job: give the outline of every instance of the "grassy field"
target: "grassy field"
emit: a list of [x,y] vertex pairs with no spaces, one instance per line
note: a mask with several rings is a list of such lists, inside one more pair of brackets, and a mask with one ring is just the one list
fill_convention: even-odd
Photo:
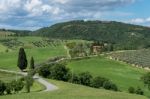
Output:
[[[47,60],[52,57],[57,56],[65,56],[67,53],[65,49],[64,50],[64,46],[63,43],[59,42],[60,41],[54,42],[56,41],[50,42],[44,40],[48,38],[45,38],[45,39],[41,37],[18,37],[16,41],[15,37],[8,37],[6,40],[10,39],[9,40],[10,43],[11,41],[11,44],[14,44],[14,42],[18,42],[22,44],[25,49],[27,56],[29,62],[31,60],[29,59],[33,56],[35,60],[35,64],[37,64]],[[0,38],[3,42],[0,42],[0,68],[3,69],[16,70],[18,69],[16,65],[17,65],[17,61],[19,49],[21,46],[15,43],[16,45],[15,49],[11,49],[11,47],[10,48],[8,47],[12,45],[7,44],[7,41],[5,41],[5,38],[0,37],[2,38]],[[11,51],[5,52],[5,51],[7,48]],[[43,45],[41,48],[42,43],[43,44],[46,43],[47,43],[47,45]],[[35,46],[33,43],[34,41],[36,45],[37,44],[39,44]],[[5,46],[3,45],[1,44],[5,44]],[[39,45],[40,47],[37,46]]]
[[121,92],[117,92],[109,91],[102,89],[96,89],[92,88],[79,85],[72,84],[59,81],[49,80],[47,80],[59,87],[59,89],[55,91],[51,92],[39,93],[35,93],[33,92],[29,94],[24,93],[23,95],[22,93],[20,94],[4,96],[0,96],[0,99],[147,99],[146,97],[138,95],[125,93]]
[[79,72],[88,71],[94,76],[100,76],[108,78],[114,82],[115,83],[116,83],[120,90],[125,91],[127,91],[130,86],[136,87],[135,88],[139,86],[140,87],[145,90],[145,95],[149,96],[150,98],[150,92],[146,87],[145,88],[143,83],[140,79],[143,74],[147,72],[146,71],[142,69],[137,68],[130,66],[127,64],[111,60],[108,59],[103,57],[97,57],[93,58],[80,60],[74,60],[70,62],[69,62],[67,66],[74,72]]
[[[57,56],[65,55],[66,52],[65,51],[62,46],[58,46],[60,47],[53,47],[45,48],[41,48],[27,49],[25,50],[27,55],[28,61],[30,61],[31,56],[33,56],[35,60],[35,62],[36,64],[44,61],[47,60],[52,57]],[[3,69],[16,70],[17,68],[17,64],[18,50],[17,51],[13,51],[6,53],[0,53],[0,68]]]

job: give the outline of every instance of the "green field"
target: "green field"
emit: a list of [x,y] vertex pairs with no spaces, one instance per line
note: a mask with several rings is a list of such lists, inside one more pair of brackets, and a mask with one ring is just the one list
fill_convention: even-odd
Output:
[[96,89],[92,88],[79,85],[77,85],[69,83],[61,82],[62,81],[47,80],[52,83],[53,83],[60,88],[59,89],[59,90],[54,91],[50,92],[33,93],[33,92],[29,94],[24,93],[24,94],[9,95],[5,96],[0,96],[0,99],[147,99],[146,97],[138,95],[130,94],[121,92],[117,92],[109,91],[102,89]]
[[[9,37],[7,38],[0,38],[1,39],[5,39],[1,41],[3,41],[3,43],[2,42],[0,42],[0,46],[3,46],[0,49],[0,68],[3,69],[16,70],[18,69],[16,65],[17,65],[17,61],[19,49],[20,47],[24,47],[27,55],[28,61],[30,61],[30,58],[33,56],[35,60],[35,64],[37,64],[45,61],[52,57],[59,56],[65,56],[67,52],[66,51],[64,48],[63,42],[62,44],[60,41],[55,41],[57,42],[53,41],[52,43],[44,40],[48,38],[36,37],[18,37],[16,41],[16,37]],[[8,40],[8,38],[10,43],[11,41],[12,45],[14,42],[19,42],[19,43],[23,44],[22,46],[18,45],[18,43],[15,45],[17,47],[13,48],[9,46],[12,46],[6,43],[8,42],[4,40]],[[7,52],[4,51],[8,48],[9,51]],[[34,45],[33,42],[37,43],[38,45]],[[45,44],[46,41],[47,43],[47,45],[43,45]],[[40,47],[38,47],[39,44]],[[5,46],[3,45],[4,44],[5,44]],[[14,40],[15,38],[15,41]]]
[[146,87],[145,88],[143,83],[140,79],[143,74],[147,72],[145,70],[130,66],[127,64],[115,61],[102,57],[94,57],[94,58],[79,60],[74,60],[70,62],[69,62],[67,66],[74,72],[81,72],[86,71],[90,72],[93,76],[100,76],[108,78],[113,81],[113,82],[117,84],[117,85],[121,91],[127,91],[130,86],[132,86],[136,88],[138,86],[144,89],[145,95],[150,96],[150,92]]
[[[54,84],[59,87],[59,90],[58,90],[51,92],[39,93],[35,93],[35,92],[43,90],[45,87],[37,82],[35,80],[35,82],[31,89],[32,92],[30,94],[26,94],[24,88],[20,94],[12,95],[0,96],[0,99],[42,99],[46,99],[50,98],[55,99],[146,99],[146,97],[127,93],[127,89],[131,86],[135,87],[136,88],[138,86],[145,90],[144,91],[146,96],[150,96],[150,92],[144,85],[140,79],[140,78],[146,71],[142,69],[137,68],[130,66],[127,64],[108,59],[101,56],[98,57],[94,57],[89,59],[74,60],[70,61],[69,62],[67,66],[74,72],[79,72],[88,71],[94,76],[100,76],[108,78],[113,82],[116,83],[119,88],[119,89],[124,92],[117,92],[109,91],[102,89],[96,89],[79,85],[72,84],[59,81],[49,80],[48,81]],[[29,36],[31,37],[0,37],[0,69],[2,69],[18,71],[17,63],[18,53],[20,47],[24,47],[25,50],[27,55],[28,63],[33,55],[36,64],[44,62],[53,57],[58,56],[67,56],[67,52],[65,48],[64,47],[65,42],[87,42],[83,40],[70,40],[66,41],[54,40],[48,38],[38,37],[33,37]],[[3,73],[0,72],[0,79],[7,82],[20,77],[18,76],[20,75],[17,76],[13,74]]]

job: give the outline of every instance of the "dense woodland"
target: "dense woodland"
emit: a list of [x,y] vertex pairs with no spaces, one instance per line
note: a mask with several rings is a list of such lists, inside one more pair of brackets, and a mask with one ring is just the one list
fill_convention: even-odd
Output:
[[115,50],[128,50],[145,48],[149,48],[150,46],[150,28],[146,27],[128,24],[123,23],[119,22],[111,21],[85,21],[80,20],[76,21],[73,21],[61,23],[56,24],[49,27],[42,28],[36,31],[32,32],[33,35],[44,36],[48,36],[51,38],[70,39],[82,39],[87,40],[98,41],[109,44],[112,44]]

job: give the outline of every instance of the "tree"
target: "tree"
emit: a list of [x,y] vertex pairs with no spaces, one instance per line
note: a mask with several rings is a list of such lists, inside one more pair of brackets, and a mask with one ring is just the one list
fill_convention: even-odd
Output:
[[30,88],[33,84],[34,81],[32,76],[31,75],[27,75],[25,78],[25,86],[28,94],[30,92]]
[[143,75],[141,79],[142,79],[145,85],[147,85],[149,90],[150,90],[150,72],[146,73],[148,74]]
[[0,95],[3,95],[5,90],[6,90],[6,88],[5,83],[0,80]]
[[129,87],[128,92],[131,93],[135,93],[135,91],[134,87]]
[[135,92],[135,93],[140,95],[144,95],[144,94],[143,90],[139,87],[138,87]]
[[24,48],[20,48],[18,58],[18,64],[17,65],[20,69],[22,71],[27,68],[27,63],[26,54],[24,50]]
[[108,79],[101,77],[97,76],[99,77],[95,77],[92,82],[92,87],[98,88],[102,87],[105,81],[108,81]]
[[35,68],[34,65],[34,59],[35,58],[31,57],[30,64],[30,69],[34,69]]
[[91,84],[92,79],[92,75],[88,72],[84,72],[79,74],[80,83],[83,85],[90,86]]
[[69,80],[71,76],[69,71],[69,67],[68,69],[65,65],[61,64],[54,64],[51,69],[51,75],[49,76],[50,78],[64,81],[68,81]]
[[103,85],[103,89],[104,88],[108,90],[118,91],[118,90],[117,86],[110,81],[105,81]]

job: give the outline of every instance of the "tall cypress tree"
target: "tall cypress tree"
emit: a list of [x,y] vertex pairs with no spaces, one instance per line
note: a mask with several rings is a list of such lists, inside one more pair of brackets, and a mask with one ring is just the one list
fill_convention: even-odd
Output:
[[30,69],[34,69],[35,68],[34,65],[34,59],[35,58],[31,57],[30,64]]
[[26,54],[24,50],[24,48],[20,48],[18,56],[18,61],[17,65],[20,69],[22,71],[27,68],[27,61]]

